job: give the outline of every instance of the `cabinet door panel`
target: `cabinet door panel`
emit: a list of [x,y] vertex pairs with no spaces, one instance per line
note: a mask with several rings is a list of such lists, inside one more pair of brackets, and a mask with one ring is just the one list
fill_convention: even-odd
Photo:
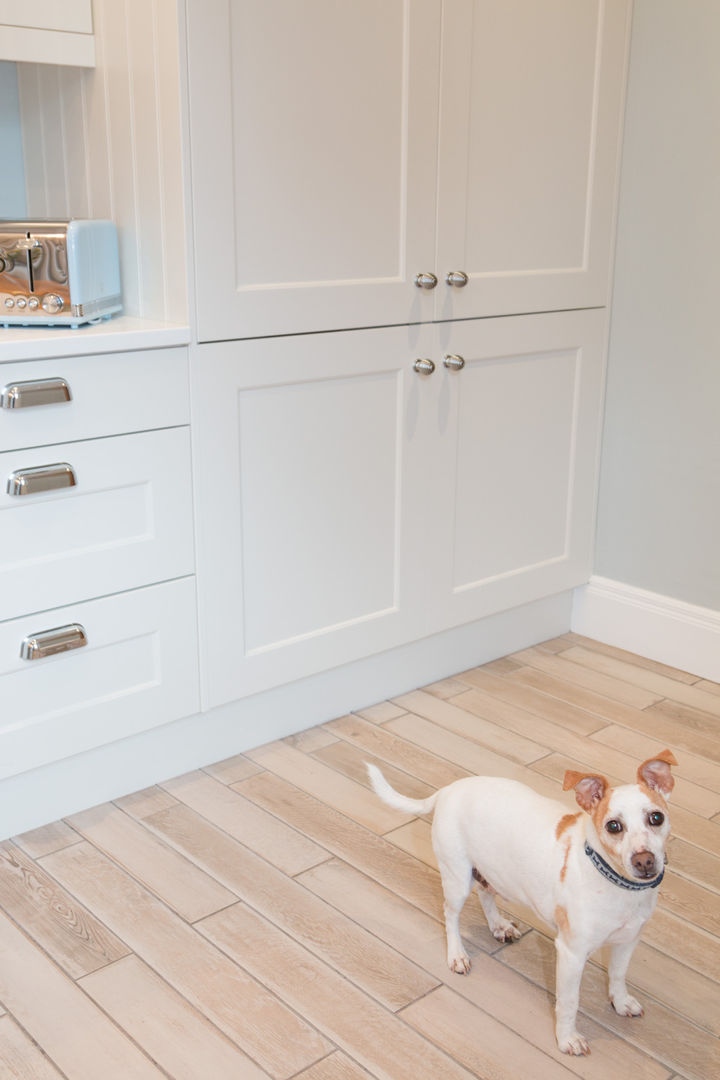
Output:
[[202,341],[403,322],[432,317],[433,297],[413,285],[414,274],[434,267],[434,223],[439,62],[439,5],[432,0],[367,0],[362,4],[338,4],[333,0],[262,0],[188,0],[189,80],[199,335]]
[[411,608],[423,599],[407,586],[413,566],[401,557],[403,540],[411,526],[414,485],[403,480],[410,442],[424,446],[419,377],[412,372],[409,340],[419,333],[411,327],[197,346],[192,362],[195,409],[193,428],[196,486],[199,594],[204,707],[213,706],[392,647],[414,636],[418,616]]
[[602,394],[605,312],[594,310],[471,322],[441,328],[443,351],[464,356],[463,371],[444,374],[449,404],[448,438],[438,435],[435,444],[448,480],[439,493],[438,512],[445,526],[441,548],[448,552],[444,572],[442,622],[453,625],[572,587],[586,580],[591,569]]
[[467,287],[437,289],[438,318],[536,311],[606,304],[629,10],[626,0],[508,0],[500,5],[489,0],[462,0],[444,8],[443,80],[440,128],[438,274],[460,268],[470,276]]

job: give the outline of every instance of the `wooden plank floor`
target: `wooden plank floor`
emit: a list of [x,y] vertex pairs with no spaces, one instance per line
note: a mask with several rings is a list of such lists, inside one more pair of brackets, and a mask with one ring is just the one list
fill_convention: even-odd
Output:
[[[686,1078],[710,1080],[720,1069],[720,686],[570,634],[153,788],[0,844],[0,1077],[27,1080],[223,1080],[227,1078],[329,1080],[456,1078]],[[668,745],[678,758],[668,869],[658,908],[631,963],[630,980],[647,1009],[643,1020],[619,1019],[607,1004],[602,952],[588,965],[582,984],[580,1028],[590,1039],[592,1056],[576,1060],[557,1053],[553,1035],[553,945],[544,927],[519,908],[523,937],[502,947],[490,935],[474,897],[463,913],[463,933],[474,963],[469,977],[454,976],[445,967],[440,884],[430,845],[429,822],[390,811],[367,789],[363,761],[376,761],[396,787],[417,797],[470,772],[511,776],[575,805],[559,788],[565,768],[591,768],[618,782],[632,782],[638,763]]]

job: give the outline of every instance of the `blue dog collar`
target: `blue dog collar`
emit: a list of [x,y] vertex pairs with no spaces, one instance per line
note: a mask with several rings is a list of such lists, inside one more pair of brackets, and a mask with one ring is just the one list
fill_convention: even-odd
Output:
[[622,888],[632,891],[638,891],[658,887],[664,876],[664,868],[654,880],[642,882],[628,879],[620,875],[585,841],[584,849],[586,854],[599,872],[612,883]]

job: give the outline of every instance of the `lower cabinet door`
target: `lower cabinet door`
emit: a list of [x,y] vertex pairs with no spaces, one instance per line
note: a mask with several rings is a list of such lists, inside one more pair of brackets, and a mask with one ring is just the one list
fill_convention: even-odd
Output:
[[405,483],[406,463],[427,422],[423,414],[428,402],[422,377],[412,370],[413,358],[422,358],[432,338],[432,328],[401,327],[200,345],[191,356],[194,454],[203,705],[209,707],[387,649],[423,632],[424,611],[409,586],[412,562],[403,558],[411,512],[419,495]]
[[199,711],[195,585],[194,577],[187,578],[0,623],[0,779],[94,748]]
[[601,410],[605,316],[602,309],[201,345],[193,352],[193,426],[203,704],[206,708],[316,673],[571,587],[587,580],[591,566]]
[[442,575],[438,621],[443,627],[456,625],[571,588],[588,580],[592,563],[602,410],[606,313],[601,309],[468,321],[438,325],[438,355],[452,357],[456,367],[440,365],[445,386],[438,384],[439,406],[432,441],[444,477],[435,494],[434,505],[442,535],[438,542],[444,556],[435,569]]

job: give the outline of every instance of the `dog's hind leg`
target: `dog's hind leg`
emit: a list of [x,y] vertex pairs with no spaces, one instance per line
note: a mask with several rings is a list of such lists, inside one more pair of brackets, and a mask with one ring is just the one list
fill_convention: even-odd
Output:
[[496,939],[504,943],[509,943],[515,941],[522,935],[517,924],[502,917],[498,910],[495,898],[497,892],[482,876],[477,869],[473,869],[472,874],[477,883],[477,893],[491,932]]
[[451,864],[438,860],[441,875],[444,898],[444,911],[447,941],[447,960],[450,970],[459,974],[469,973],[471,961],[464,949],[459,930],[459,915],[472,887],[472,868],[470,864]]

